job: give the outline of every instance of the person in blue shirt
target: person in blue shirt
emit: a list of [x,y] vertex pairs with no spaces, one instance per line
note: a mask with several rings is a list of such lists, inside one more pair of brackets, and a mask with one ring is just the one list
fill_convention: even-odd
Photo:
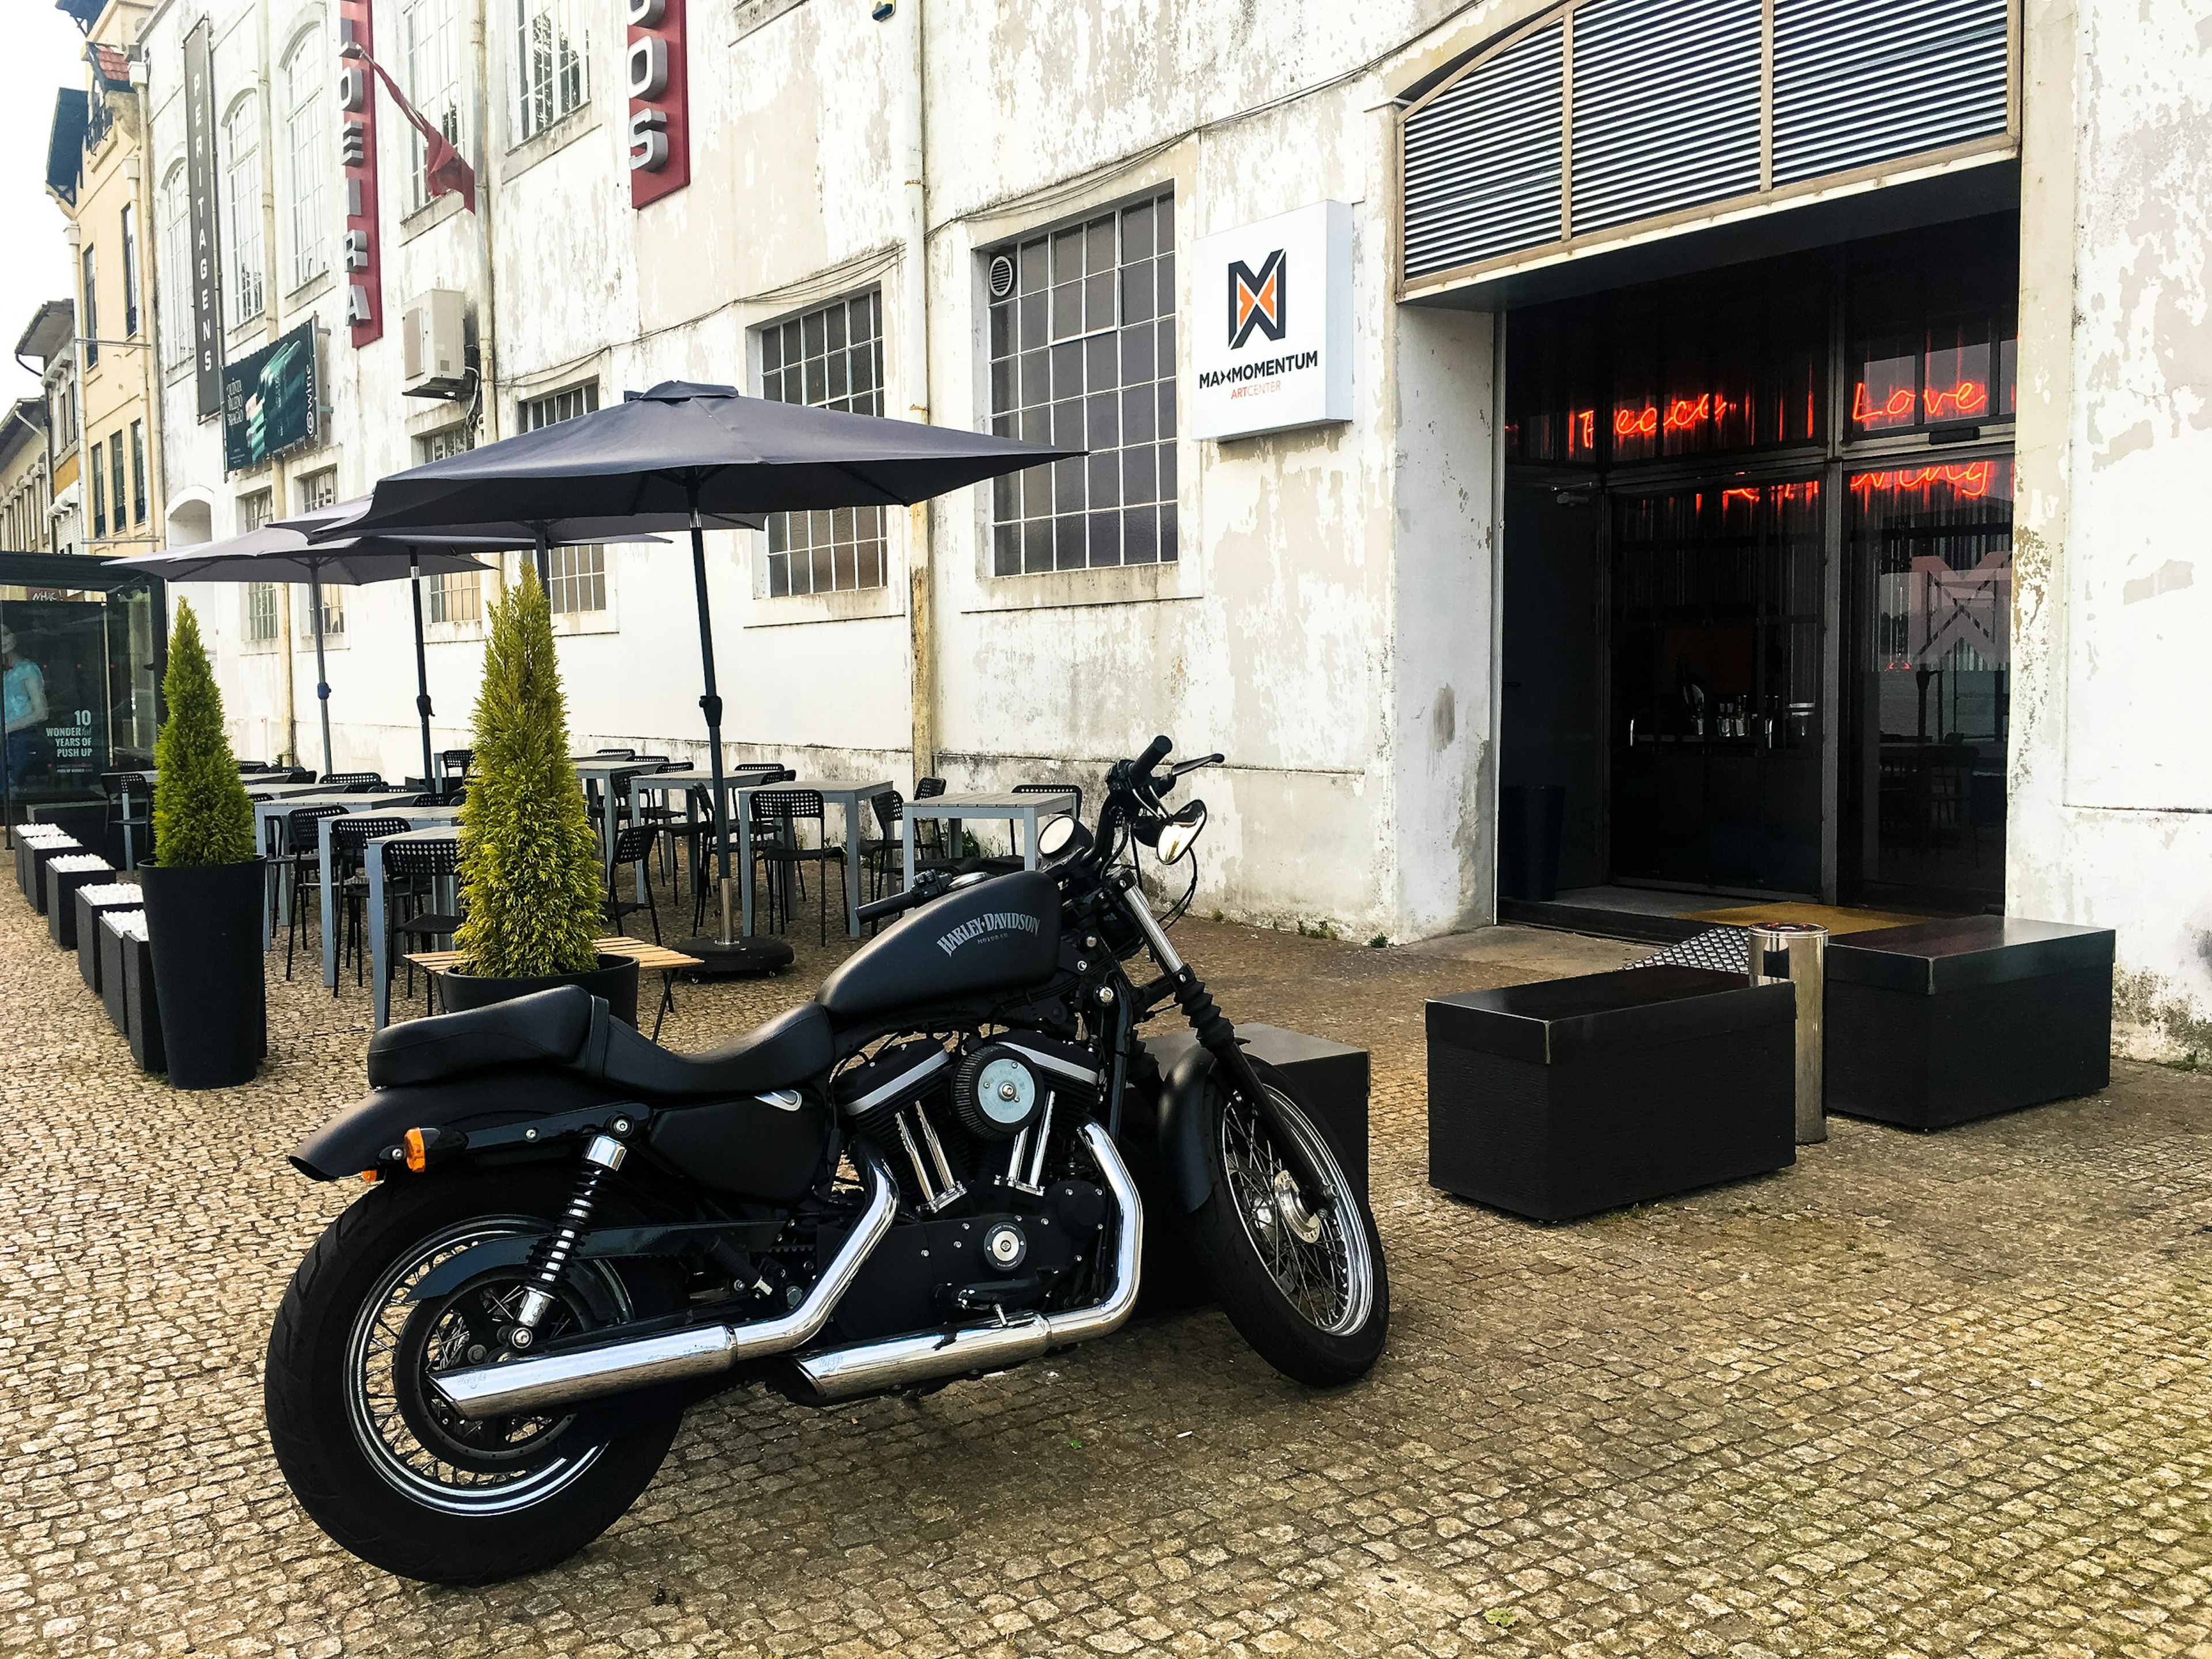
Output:
[[5,732],[4,767],[10,787],[30,774],[36,762],[42,729],[47,719],[48,708],[43,672],[36,663],[19,655],[16,638],[12,630],[0,628],[0,705],[4,705]]

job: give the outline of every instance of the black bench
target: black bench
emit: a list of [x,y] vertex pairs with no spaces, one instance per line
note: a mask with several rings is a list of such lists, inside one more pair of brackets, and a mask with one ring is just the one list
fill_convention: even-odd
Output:
[[167,1065],[149,941],[139,936],[143,926],[143,910],[107,912],[99,921],[102,998],[112,1021],[126,1036],[133,1059],[144,1072],[165,1072]]
[[2112,931],[2008,917],[1978,916],[1929,922],[1849,935],[1831,942],[1826,957],[1826,1089],[1827,1110],[1927,1130],[2031,1105],[2096,1092],[2109,1084],[2115,935]]
[[16,879],[21,891],[35,909],[43,912],[45,900],[44,882],[46,862],[57,854],[82,853],[88,850],[72,838],[27,837],[18,832],[14,845]]
[[1445,1191],[1548,1223],[1786,1167],[1795,1162],[1795,988],[1784,982],[1749,987],[1741,975],[1686,966],[1660,965],[1460,994],[1428,1002],[1429,1182]]

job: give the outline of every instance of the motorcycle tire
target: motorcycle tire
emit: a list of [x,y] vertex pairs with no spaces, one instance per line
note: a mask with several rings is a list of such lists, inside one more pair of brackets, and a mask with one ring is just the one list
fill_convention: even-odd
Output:
[[[326,1228],[287,1287],[270,1332],[264,1401],[273,1451],[293,1493],[321,1529],[353,1554],[395,1575],[433,1583],[477,1584],[518,1577],[562,1561],[599,1535],[627,1510],[661,1466],[681,1422],[681,1407],[615,1399],[553,1419],[509,1419],[478,1425],[459,1419],[415,1378],[427,1371],[433,1343],[465,1339],[522,1290],[514,1269],[420,1304],[405,1301],[406,1283],[471,1243],[553,1227],[574,1185],[567,1165],[396,1179],[366,1194]],[[579,1261],[571,1265],[562,1300],[541,1328],[542,1337],[668,1310],[680,1304],[683,1285],[672,1263]],[[372,1397],[379,1374],[387,1376],[390,1397],[380,1405]],[[601,1219],[622,1206],[602,1202]]]
[[1217,1299],[1241,1336],[1275,1369],[1297,1381],[1320,1387],[1340,1386],[1364,1376],[1380,1355],[1389,1325],[1389,1282],[1382,1246],[1369,1206],[1343,1173],[1343,1161],[1326,1126],[1299,1104],[1279,1073],[1255,1062],[1261,1080],[1335,1189],[1331,1204],[1307,1208],[1282,1167],[1263,1121],[1249,1104],[1233,1097],[1216,1081],[1208,1091],[1211,1119],[1204,1141],[1210,1196],[1188,1218],[1191,1248]]

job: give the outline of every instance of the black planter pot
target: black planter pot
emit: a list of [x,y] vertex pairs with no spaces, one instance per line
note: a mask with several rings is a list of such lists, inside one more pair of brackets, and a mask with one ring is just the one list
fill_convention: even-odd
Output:
[[266,1049],[265,971],[261,941],[263,863],[257,860],[237,864],[178,867],[142,866],[140,872],[170,1082],[176,1087],[196,1089],[230,1086],[251,1080]]
[[608,1000],[612,1015],[634,1027],[637,1024],[638,964],[633,957],[601,953],[598,969],[578,974],[514,978],[484,977],[446,969],[435,974],[443,1010],[449,1014],[482,1007],[568,985],[580,985],[593,995]]

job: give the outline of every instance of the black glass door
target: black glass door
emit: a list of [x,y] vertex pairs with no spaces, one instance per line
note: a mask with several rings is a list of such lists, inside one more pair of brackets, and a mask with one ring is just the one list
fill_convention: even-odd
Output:
[[1980,458],[1939,465],[1869,469],[1849,477],[1844,517],[1848,557],[1845,747],[1840,793],[1844,831],[1839,848],[1844,892],[1851,900],[1972,909],[2001,900],[2003,890],[2011,592],[2013,463],[2007,458]]
[[1612,498],[1610,613],[1613,867],[1617,878],[1811,895],[1820,888],[1820,809],[1826,720],[1820,696],[1824,514],[1818,479],[1750,485],[1699,487]]

